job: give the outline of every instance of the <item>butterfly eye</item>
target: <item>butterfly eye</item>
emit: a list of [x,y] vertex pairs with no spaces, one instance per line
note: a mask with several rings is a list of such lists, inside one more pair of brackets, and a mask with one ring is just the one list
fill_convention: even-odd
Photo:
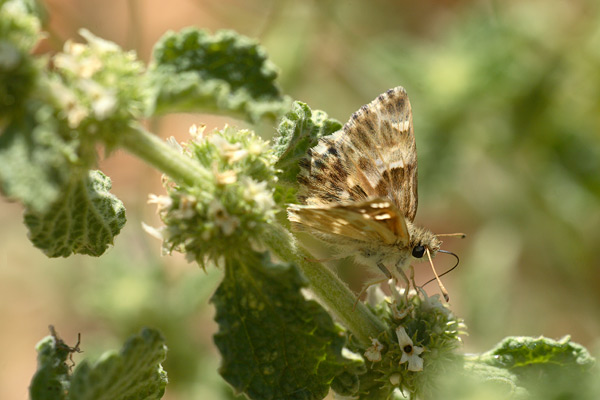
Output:
[[412,256],[416,258],[422,258],[425,252],[425,247],[421,245],[417,245],[419,246],[415,246],[412,251]]

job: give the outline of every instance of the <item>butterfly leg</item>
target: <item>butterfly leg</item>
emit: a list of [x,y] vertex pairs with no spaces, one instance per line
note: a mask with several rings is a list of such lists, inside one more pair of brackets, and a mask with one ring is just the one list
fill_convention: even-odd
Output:
[[415,278],[414,268],[413,265],[409,265],[410,275],[410,280],[414,289],[417,291],[419,288],[416,284],[414,277]]
[[404,281],[405,284],[404,297],[407,305],[408,303],[408,296],[411,285],[411,281],[402,268],[396,268],[396,270],[403,281]]
[[380,261],[378,261],[376,265],[386,276],[388,280],[393,278],[391,277],[393,277],[391,273],[384,264]]
[[385,278],[387,279],[380,279],[373,281],[367,282],[363,287],[357,297],[353,307],[353,311],[355,309],[357,304],[359,300],[369,287],[380,284],[387,281],[389,279]]

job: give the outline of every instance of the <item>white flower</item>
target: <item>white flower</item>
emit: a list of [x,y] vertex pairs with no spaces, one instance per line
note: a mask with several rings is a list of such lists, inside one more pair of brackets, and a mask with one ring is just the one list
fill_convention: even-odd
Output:
[[450,309],[441,302],[440,295],[436,294],[432,296],[428,296],[426,292],[422,289],[420,289],[423,295],[423,300],[422,309],[427,312],[433,311],[435,310],[444,316],[449,317],[451,313]]
[[389,379],[391,384],[394,386],[399,386],[401,379],[401,375],[397,373],[390,375]]
[[376,339],[371,339],[372,341],[372,346],[371,346],[366,350],[364,354],[367,359],[372,362],[377,362],[381,361],[382,357],[381,356],[381,352],[384,348],[383,344]]
[[156,204],[157,206],[157,212],[159,213],[171,207],[172,203],[172,199],[168,196],[164,196],[160,195],[160,196],[153,194],[148,195],[148,199],[147,203],[150,204]]
[[178,152],[178,153],[183,154],[184,150],[180,143],[178,142],[174,136],[170,136],[170,137],[166,139],[167,144]]
[[268,143],[269,142],[260,142],[255,140],[251,142],[248,144],[247,149],[248,154],[252,155],[253,156],[258,156],[266,151]]
[[120,47],[116,43],[102,39],[94,35],[86,29],[80,29],[79,34],[86,39],[90,47],[94,50],[98,51],[99,53],[116,52],[120,52]]
[[257,211],[261,213],[267,212],[271,210],[275,207],[275,203],[273,199],[271,191],[267,187],[267,181],[258,182],[250,177],[243,177],[240,183],[244,188],[243,196],[245,200],[254,202],[258,210]]
[[181,195],[178,209],[173,211],[173,214],[182,219],[190,219],[196,216],[197,212],[196,211],[197,200],[194,196],[190,195]]
[[209,204],[208,215],[215,221],[215,225],[219,226],[224,235],[228,236],[234,233],[235,229],[240,225],[239,219],[235,216],[230,216],[229,214],[220,201],[215,199]]
[[396,328],[396,334],[398,338],[398,342],[402,351],[402,356],[400,362],[402,364],[408,361],[408,371],[423,371],[423,359],[419,356],[424,350],[423,348],[418,346],[414,346],[412,340],[406,332],[404,327],[400,326]]
[[237,180],[237,174],[235,170],[228,170],[221,172],[219,169],[218,163],[215,161],[212,165],[213,174],[215,178],[215,182],[219,185],[227,185],[235,183]]
[[238,161],[246,157],[248,153],[246,149],[242,149],[242,143],[230,143],[224,138],[220,135],[214,134],[209,137],[209,141],[216,147],[219,152],[230,164]]
[[142,226],[144,230],[147,233],[151,236],[160,240],[164,240],[165,239],[163,234],[165,229],[165,227],[161,227],[157,228],[150,226],[142,222]]
[[193,138],[197,140],[203,138],[206,127],[203,123],[199,125],[193,124],[189,129],[189,133]]
[[103,120],[112,115],[116,111],[117,107],[117,99],[115,94],[109,91],[105,91],[98,97],[92,102],[92,109],[95,115],[98,120]]
[[375,308],[377,305],[385,300],[385,295],[383,291],[379,285],[375,284],[369,286],[366,290],[366,303]]
[[408,316],[414,309],[414,305],[410,304],[408,306],[401,309],[399,305],[395,303],[391,303],[390,307],[392,314],[392,316],[397,320],[401,320]]

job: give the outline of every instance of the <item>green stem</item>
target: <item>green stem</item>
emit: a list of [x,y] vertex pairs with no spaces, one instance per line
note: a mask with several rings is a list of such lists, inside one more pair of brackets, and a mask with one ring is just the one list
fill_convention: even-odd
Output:
[[294,249],[291,244],[294,240],[290,233],[278,225],[267,237],[267,245],[281,258],[286,261],[293,261],[298,265],[310,283],[313,292],[351,333],[365,346],[371,345],[371,338],[375,338],[386,329],[382,321],[377,317],[361,302],[357,302],[355,294],[331,270],[320,263],[307,261],[308,255],[302,254]]
[[135,126],[122,134],[120,144],[127,150],[158,169],[163,172],[176,181],[192,185],[195,183],[209,181],[211,178],[210,172],[188,157],[187,157],[158,137],[145,130],[140,126]]

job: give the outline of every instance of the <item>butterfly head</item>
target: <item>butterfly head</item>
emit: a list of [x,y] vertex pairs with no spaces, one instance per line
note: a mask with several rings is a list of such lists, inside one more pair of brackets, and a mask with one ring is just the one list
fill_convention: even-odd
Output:
[[412,257],[418,260],[426,256],[426,250],[430,250],[429,251],[433,257],[439,250],[442,242],[430,231],[424,228],[415,226],[411,223],[407,223],[407,227],[410,235],[409,247]]

